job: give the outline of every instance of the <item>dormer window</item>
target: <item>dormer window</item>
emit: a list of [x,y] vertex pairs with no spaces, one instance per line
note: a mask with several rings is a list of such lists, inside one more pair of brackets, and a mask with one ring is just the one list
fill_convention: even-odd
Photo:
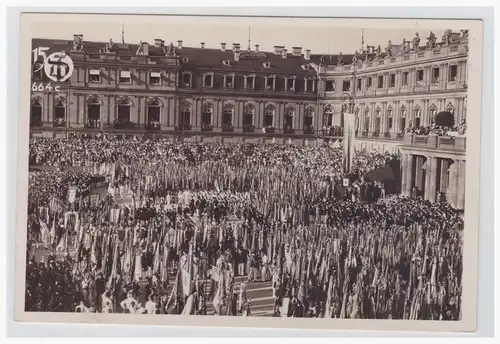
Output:
[[150,72],[150,85],[161,85],[161,73],[159,72]]
[[253,76],[245,76],[245,88],[248,89],[254,89],[255,87],[255,76],[251,75]]
[[129,71],[120,71],[120,76],[119,80],[120,84],[130,84],[131,82],[131,72]]
[[89,82],[92,83],[101,83],[100,69],[90,69],[89,72]]
[[326,83],[326,92],[335,92],[335,81],[333,80],[327,80]]
[[226,75],[225,78],[225,88],[234,88],[234,75]]
[[345,80],[344,79],[342,88],[343,92],[348,92],[350,89],[350,82],[349,80]]
[[295,91],[295,78],[287,78],[286,81],[286,90],[291,92]]
[[271,63],[267,61],[263,63],[264,68],[270,68],[271,67]]
[[203,86],[207,88],[209,88],[213,87],[213,81],[214,77],[213,74],[209,73],[210,74],[205,74],[203,77]]
[[305,91],[308,92],[314,92],[315,90],[315,80],[313,79],[306,79],[305,82]]
[[192,82],[191,79],[191,73],[187,72],[184,72],[182,75],[182,85],[185,87],[191,87]]
[[188,57],[182,57],[182,62],[185,64],[187,64],[189,61]]
[[302,66],[301,65],[302,69],[306,70],[310,70],[311,68],[312,67],[308,64],[303,65]]
[[231,61],[229,60],[223,60],[223,65],[228,66],[232,65],[231,64]]
[[266,77],[266,90],[274,90],[275,88],[275,83],[276,79],[275,76],[268,76],[270,77]]

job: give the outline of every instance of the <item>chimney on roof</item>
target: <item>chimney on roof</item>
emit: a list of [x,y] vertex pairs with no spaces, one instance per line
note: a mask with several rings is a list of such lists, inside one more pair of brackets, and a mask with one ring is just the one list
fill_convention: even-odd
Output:
[[160,39],[158,38],[154,40],[155,42],[155,47],[160,48],[163,46],[162,42],[164,42]]
[[240,52],[240,44],[238,43],[233,43],[233,51],[236,52]]
[[310,54],[311,50],[310,49],[306,49],[308,50],[305,50],[304,57],[305,60],[310,60]]
[[178,40],[177,43],[178,43],[177,47],[178,49],[182,49],[182,45],[183,41],[182,40]]
[[235,51],[234,54],[234,61],[239,61],[240,59],[240,54],[241,54],[239,50],[237,51]]
[[73,37],[74,40],[76,40],[80,37],[79,36],[78,34],[74,34]]
[[285,46],[274,46],[274,51],[275,55],[281,55],[283,51],[284,47]]
[[80,40],[83,41],[83,34],[80,34],[78,35]]
[[301,56],[302,54],[302,47],[292,47],[292,55],[295,56]]
[[259,46],[257,43],[255,46],[255,52],[258,52],[259,50]]
[[203,50],[205,47],[205,43],[203,42],[201,42],[200,45]]
[[225,52],[226,50],[226,43],[221,43],[221,51]]
[[149,44],[146,42],[142,42],[142,45],[143,55],[148,56],[149,54]]
[[282,54],[283,59],[286,59],[287,57],[287,49],[283,49]]

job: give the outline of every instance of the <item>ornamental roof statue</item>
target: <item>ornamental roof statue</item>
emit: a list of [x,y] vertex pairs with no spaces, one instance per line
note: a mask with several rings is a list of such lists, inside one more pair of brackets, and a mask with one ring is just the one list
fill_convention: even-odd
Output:
[[74,35],[73,44],[73,51],[82,51],[83,49],[83,36],[81,35]]
[[338,66],[343,65],[343,55],[341,51],[337,59],[337,64]]
[[386,55],[390,57],[391,55],[392,57],[392,44],[391,40],[389,40],[387,46],[385,47],[385,51]]
[[436,37],[435,35],[432,31],[429,33],[429,37],[427,39],[427,47],[434,48],[436,45]]
[[176,49],[172,42],[171,42],[167,49],[166,54],[166,56],[176,56]]
[[144,55],[143,44],[143,43],[144,42],[140,41],[138,48],[136,52],[136,55]]
[[412,41],[413,48],[414,50],[418,50],[419,49],[420,39],[418,31],[417,33],[416,31],[415,36]]

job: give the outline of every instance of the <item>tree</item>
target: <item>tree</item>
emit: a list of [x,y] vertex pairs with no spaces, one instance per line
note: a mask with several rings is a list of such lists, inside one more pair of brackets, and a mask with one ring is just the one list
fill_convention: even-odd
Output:
[[455,123],[454,122],[454,116],[451,112],[447,111],[441,111],[436,115],[435,120],[436,125],[444,127],[453,127]]

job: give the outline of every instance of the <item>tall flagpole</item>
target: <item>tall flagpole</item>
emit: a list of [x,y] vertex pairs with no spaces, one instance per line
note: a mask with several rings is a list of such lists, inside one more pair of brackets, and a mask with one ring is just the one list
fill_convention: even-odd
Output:
[[121,32],[122,44],[125,44],[124,31],[124,25],[122,22],[122,28]]

